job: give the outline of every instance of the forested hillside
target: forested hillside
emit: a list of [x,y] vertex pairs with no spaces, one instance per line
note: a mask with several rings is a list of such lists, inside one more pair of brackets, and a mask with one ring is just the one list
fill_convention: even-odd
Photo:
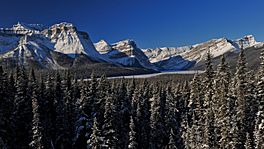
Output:
[[191,81],[180,81],[176,79],[159,81],[158,79],[133,79],[127,80],[123,79],[109,80],[104,76],[97,80],[94,73],[88,81],[77,80],[72,72],[66,72],[66,74],[57,73],[44,78],[35,76],[34,70],[28,70],[18,66],[15,72],[8,72],[0,66],[0,149],[84,149],[88,148],[97,149],[148,149],[213,149],[217,148],[238,149],[264,148],[264,52],[262,52],[260,70],[254,72],[247,69],[247,61],[242,48],[238,60],[235,74],[231,73],[224,57],[215,71],[212,66],[210,53],[207,53],[206,70],[204,74],[195,75]]

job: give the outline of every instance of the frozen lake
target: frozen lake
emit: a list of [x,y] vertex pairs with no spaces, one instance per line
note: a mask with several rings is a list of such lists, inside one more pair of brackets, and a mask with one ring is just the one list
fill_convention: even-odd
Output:
[[158,76],[162,75],[175,74],[194,74],[198,73],[199,74],[205,72],[203,71],[197,70],[199,71],[193,70],[189,70],[191,71],[180,71],[164,72],[150,74],[134,75],[124,76],[108,77],[108,79],[113,79],[124,78],[128,79],[133,78],[149,78]]

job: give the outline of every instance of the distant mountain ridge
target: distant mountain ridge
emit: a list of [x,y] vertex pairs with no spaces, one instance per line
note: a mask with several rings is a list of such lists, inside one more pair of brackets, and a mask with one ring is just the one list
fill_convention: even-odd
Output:
[[157,71],[163,71],[186,70],[192,68],[197,64],[205,59],[205,54],[209,49],[214,58],[229,52],[237,53],[240,47],[239,40],[243,39],[243,46],[246,48],[259,47],[263,47],[263,43],[256,41],[253,35],[248,35],[240,39],[232,40],[225,38],[213,39],[206,42],[194,45],[181,47],[168,47],[152,49],[142,49],[136,45],[136,42],[132,40],[123,40],[116,43],[110,44],[106,41],[102,40],[97,43],[93,43],[88,34],[88,33],[80,31],[71,23],[63,22],[49,27],[39,24],[32,24],[18,23],[9,28],[0,28],[0,64],[9,66],[22,65],[29,67],[35,67],[43,69],[63,69],[71,67],[81,67],[84,65],[90,65],[94,63],[102,63],[121,68],[124,67],[139,68]]

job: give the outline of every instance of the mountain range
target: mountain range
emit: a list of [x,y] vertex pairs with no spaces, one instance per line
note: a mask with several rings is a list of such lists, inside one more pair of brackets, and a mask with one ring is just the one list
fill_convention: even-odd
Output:
[[[232,40],[225,38],[214,39],[198,44],[181,47],[167,47],[151,49],[152,48],[144,49],[139,48],[133,40],[123,40],[116,43],[110,44],[106,40],[101,40],[94,44],[86,32],[79,31],[73,24],[64,22],[49,27],[39,24],[32,24],[18,23],[9,28],[0,28],[0,64],[4,65],[8,67],[13,67],[17,65],[23,65],[27,67],[35,67],[41,69],[60,69],[77,68],[85,66],[95,65],[103,69],[111,66],[120,69],[128,69],[158,71],[169,71],[195,69],[204,69],[202,68],[208,49],[210,51],[214,59],[218,59],[218,57],[224,54],[229,55],[235,55],[239,52],[240,46],[239,41],[243,38],[243,48],[257,50],[263,48],[263,43],[256,41],[253,35],[248,35],[240,39]],[[249,54],[249,56],[258,57],[260,54]]]

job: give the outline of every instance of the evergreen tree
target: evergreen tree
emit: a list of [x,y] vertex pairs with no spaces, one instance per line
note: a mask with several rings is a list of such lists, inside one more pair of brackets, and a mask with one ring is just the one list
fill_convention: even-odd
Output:
[[116,115],[116,106],[113,101],[115,100],[113,99],[114,95],[113,92],[111,95],[110,93],[106,99],[105,107],[104,120],[103,130],[104,142],[103,146],[107,148],[113,149],[117,148],[118,141],[116,135],[116,126],[115,128],[116,121],[114,116]]
[[150,100],[149,90],[149,86],[147,82],[145,81],[144,81],[140,88],[140,90],[137,98],[139,98],[139,100],[137,106],[136,122],[137,130],[138,134],[137,132],[138,147],[141,148],[148,148],[150,135],[150,117],[151,115],[150,110],[151,104],[149,98]]
[[70,142],[66,142],[69,140],[66,140],[66,133],[65,135],[67,128],[67,124],[65,121],[65,103],[63,99],[63,95],[61,82],[61,78],[59,73],[56,74],[55,87],[55,91],[54,89],[55,94],[55,98],[56,115],[55,130],[56,134],[55,143],[56,148],[67,148],[71,145],[67,144]]
[[27,74],[24,68],[22,66],[21,69],[17,67],[17,72],[16,91],[14,104],[15,108],[13,114],[14,126],[13,130],[16,135],[15,139],[15,143],[14,143],[16,147],[13,148],[16,148],[24,149],[28,148],[31,141],[31,125],[30,125],[32,121],[32,106],[30,98],[28,92],[28,79]]
[[152,149],[158,148],[162,148],[164,142],[163,138],[165,133],[164,131],[164,127],[161,115],[161,91],[158,89],[156,89],[155,94],[154,93],[151,109],[150,126],[151,126],[150,141],[149,140],[150,146],[148,146]]
[[214,105],[213,100],[213,96],[214,90],[213,86],[214,72],[211,60],[211,56],[210,51],[208,51],[207,56],[206,62],[205,79],[204,83],[205,87],[204,91],[205,91],[204,105],[205,111],[205,126],[204,137],[205,143],[204,143],[206,148],[211,148],[215,147],[216,143],[215,124],[215,120],[213,108]]
[[238,146],[239,148],[243,148],[244,147],[244,143],[246,140],[246,133],[247,129],[245,123],[246,125],[246,110],[247,102],[246,104],[247,98],[246,100],[247,94],[247,78],[246,73],[247,75],[246,64],[246,60],[243,47],[242,45],[238,60],[236,74],[235,73],[236,84],[235,93],[237,100],[237,114],[236,114],[238,122],[239,136],[239,141]]
[[96,97],[97,95],[97,101],[95,107],[96,105],[96,115],[98,122],[99,127],[101,128],[103,124],[104,115],[104,111],[105,101],[108,95],[108,91],[110,87],[109,87],[108,83],[109,83],[105,75],[104,75],[99,79],[98,83],[97,90],[98,91]]
[[129,140],[128,149],[137,149],[138,144],[136,140],[136,133],[135,128],[136,130],[135,126],[134,121],[131,115],[130,120],[130,125]]
[[98,125],[98,123],[96,118],[95,116],[92,130],[92,133],[90,139],[88,141],[89,146],[93,149],[101,149],[103,144],[102,133],[101,135],[101,130],[99,130]]
[[229,124],[229,120],[228,105],[228,98],[230,83],[230,75],[229,68],[226,62],[225,57],[226,56],[222,56],[222,59],[220,64],[219,64],[214,82],[215,94],[214,92],[213,101],[216,103],[214,108],[215,108],[216,131],[217,138],[216,138],[219,143],[219,147],[222,148],[227,148],[227,146],[230,140],[229,139],[229,135],[228,135],[230,127]]
[[70,142],[70,144],[73,144],[72,139],[70,139],[74,137],[75,126],[75,122],[77,118],[76,113],[77,110],[75,105],[76,101],[74,96],[73,95],[72,83],[72,79],[70,75],[69,71],[67,71],[66,76],[66,80],[64,82],[64,90],[65,94],[64,99],[65,105],[66,119],[65,119],[68,124],[67,138],[68,142]]
[[171,128],[170,134],[168,146],[168,149],[177,149],[176,143],[174,137],[175,136],[172,129]]
[[31,79],[32,97],[31,95],[32,105],[33,112],[32,127],[32,133],[33,131],[32,141],[30,145],[35,149],[43,149],[45,148],[44,143],[43,128],[42,123],[40,117],[40,112],[39,101],[38,90],[36,82],[35,73],[34,75],[34,70],[32,70]]
[[253,149],[253,142],[250,141],[252,141],[249,134],[248,132],[246,136],[248,137],[246,137],[246,141],[245,146],[244,144],[245,149]]
[[260,66],[257,79],[256,94],[256,98],[258,106],[258,110],[256,118],[255,127],[254,135],[255,137],[255,148],[258,149],[263,148],[264,140],[264,120],[264,50],[262,50],[260,58],[261,60]]
[[44,131],[46,138],[45,137],[45,142],[47,142],[49,148],[54,148],[56,137],[55,131],[56,113],[55,97],[54,90],[54,86],[52,78],[49,75],[48,78],[45,84],[45,88],[44,92],[45,96],[43,100],[43,110],[45,110],[43,118],[43,123],[45,131]]
[[3,144],[7,144],[4,146],[7,146],[9,139],[8,129],[7,129],[10,123],[10,121],[9,117],[11,113],[9,108],[11,108],[9,96],[8,92],[7,94],[8,88],[8,80],[7,75],[4,71],[1,65],[0,67],[0,102],[0,139],[2,143]]

